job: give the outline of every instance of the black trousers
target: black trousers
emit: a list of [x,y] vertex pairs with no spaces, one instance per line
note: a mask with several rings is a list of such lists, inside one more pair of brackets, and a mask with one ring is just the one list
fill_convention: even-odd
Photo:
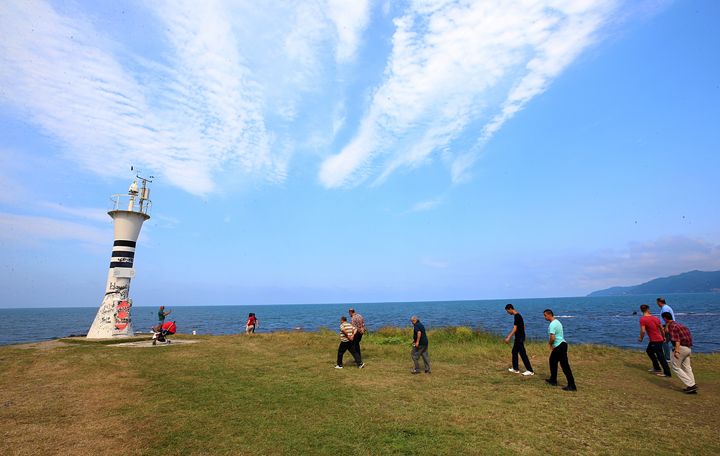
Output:
[[353,339],[354,348],[359,358],[362,359],[362,355],[361,350],[360,343],[362,339],[363,334],[359,332],[356,332]]
[[662,368],[663,373],[667,376],[671,376],[671,372],[668,364],[664,354],[663,348],[664,342],[650,342],[646,348],[646,352],[652,363],[654,371],[658,371]]
[[525,369],[532,372],[533,370],[525,349],[524,345],[525,337],[519,337],[515,336],[513,345],[512,350],[512,365],[514,370],[519,370],[518,354],[522,359]]
[[337,363],[335,363],[339,366],[343,366],[343,359],[345,351],[350,351],[355,361],[358,366],[362,364],[361,358],[355,350],[354,343],[355,342],[349,341],[347,342],[341,342],[338,349],[337,359]]
[[557,383],[558,362],[559,363],[570,387],[576,387],[575,382],[569,363],[567,354],[568,348],[567,343],[563,342],[553,349],[550,355],[549,361],[550,373],[550,382]]

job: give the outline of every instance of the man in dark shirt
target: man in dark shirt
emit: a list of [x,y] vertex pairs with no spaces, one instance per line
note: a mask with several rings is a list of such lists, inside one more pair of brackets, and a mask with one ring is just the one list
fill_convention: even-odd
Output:
[[682,391],[691,395],[697,392],[694,376],[690,361],[692,342],[692,336],[688,328],[681,324],[674,321],[671,312],[663,312],[661,316],[666,323],[666,332],[669,336],[674,348],[671,364],[672,369],[676,375],[686,386]]
[[525,330],[524,321],[520,313],[515,310],[513,304],[508,304],[504,307],[507,313],[514,316],[514,327],[505,339],[505,343],[509,343],[510,339],[514,336],[514,341],[512,351],[512,367],[507,370],[513,373],[520,373],[519,368],[518,355],[521,357],[526,370],[521,374],[524,376],[530,376],[534,375],[534,372],[524,346],[525,336]]
[[422,356],[425,369],[425,373],[431,373],[431,370],[428,353],[428,340],[425,328],[416,316],[412,316],[411,321],[413,325],[413,346],[411,354],[414,364],[414,368],[411,372],[414,374],[418,374],[420,370],[418,359]]

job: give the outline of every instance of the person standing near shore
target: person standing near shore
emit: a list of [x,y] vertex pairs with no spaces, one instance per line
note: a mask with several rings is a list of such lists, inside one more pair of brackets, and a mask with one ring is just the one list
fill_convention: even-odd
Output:
[[255,313],[249,313],[249,315],[248,319],[246,323],[246,334],[256,333],[255,332],[256,329],[259,325],[259,320],[256,318]]
[[355,328],[348,322],[346,317],[342,315],[340,326],[340,344],[338,348],[337,359],[335,367],[337,369],[343,369],[343,359],[345,351],[350,351],[358,367],[362,369],[365,365],[356,351],[354,345],[353,341],[355,333]]
[[692,335],[688,328],[681,324],[673,320],[671,312],[663,312],[661,315],[666,323],[666,331],[669,335],[674,347],[673,355],[671,364],[672,368],[676,375],[686,386],[682,391],[689,394],[695,394],[698,388],[696,384],[690,360],[692,341]]
[[534,375],[534,372],[524,346],[525,336],[525,330],[524,321],[520,313],[516,310],[512,304],[507,304],[505,307],[506,312],[514,317],[514,325],[512,331],[505,337],[505,343],[509,344],[510,339],[514,336],[514,341],[512,351],[512,367],[507,370],[513,373],[520,373],[519,366],[518,355],[521,357],[526,370],[521,374],[524,376],[530,376]]
[[[673,346],[668,334],[667,327],[665,327],[665,339],[664,343],[662,347],[666,361],[669,362],[671,361],[671,354],[673,350]],[[656,299],[656,303],[660,308],[660,313],[661,315],[666,312],[670,313],[672,317],[672,320],[675,320],[674,310],[668,305],[663,297],[659,297]]]
[[548,326],[549,343],[551,351],[549,359],[550,372],[551,372],[550,378],[546,379],[547,383],[553,386],[557,386],[557,372],[559,363],[567,380],[568,385],[562,389],[566,391],[577,391],[573,375],[569,363],[567,354],[568,346],[564,339],[564,334],[562,324],[555,318],[552,309],[546,309],[544,312],[544,318],[551,323]]
[[362,354],[360,344],[362,338],[366,331],[364,319],[361,314],[355,312],[354,308],[350,308],[348,311],[351,318],[351,324],[356,330],[353,341],[355,350],[360,358],[362,359]]
[[418,360],[422,356],[425,369],[425,373],[430,374],[431,370],[428,352],[428,340],[425,327],[420,321],[417,316],[412,316],[411,321],[413,325],[413,347],[411,353],[414,365],[414,369],[410,373],[416,374],[420,373],[420,369]]
[[640,333],[638,341],[642,342],[646,333],[649,339],[646,352],[652,363],[653,367],[650,371],[659,376],[671,377],[670,369],[664,355],[662,346],[665,340],[665,332],[659,319],[651,314],[648,305],[644,304],[639,307],[643,314],[640,320]]
[[158,323],[161,327],[164,322],[165,322],[165,318],[173,311],[171,310],[165,311],[165,306],[160,306],[158,312]]

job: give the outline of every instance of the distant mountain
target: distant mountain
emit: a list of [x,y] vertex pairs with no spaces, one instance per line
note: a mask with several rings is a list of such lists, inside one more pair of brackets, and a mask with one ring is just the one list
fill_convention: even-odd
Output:
[[706,272],[695,270],[677,275],[661,278],[654,279],[639,285],[623,287],[618,286],[592,292],[587,296],[616,296],[650,294],[691,293],[716,292],[720,292],[720,271],[714,271]]

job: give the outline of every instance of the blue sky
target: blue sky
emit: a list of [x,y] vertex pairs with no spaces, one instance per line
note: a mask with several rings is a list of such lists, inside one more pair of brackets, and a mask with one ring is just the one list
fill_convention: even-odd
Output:
[[0,4],[0,285],[3,307],[97,306],[102,298],[112,244],[112,223],[106,213],[110,194],[125,192],[133,177],[130,166],[157,177],[152,186],[153,211],[140,236],[131,293],[136,305],[260,304],[432,300],[575,296],[608,286],[632,284],[693,269],[720,270],[720,212],[718,208],[720,156],[720,2],[569,0],[507,1],[264,1],[154,2],[58,2],[9,0]]

